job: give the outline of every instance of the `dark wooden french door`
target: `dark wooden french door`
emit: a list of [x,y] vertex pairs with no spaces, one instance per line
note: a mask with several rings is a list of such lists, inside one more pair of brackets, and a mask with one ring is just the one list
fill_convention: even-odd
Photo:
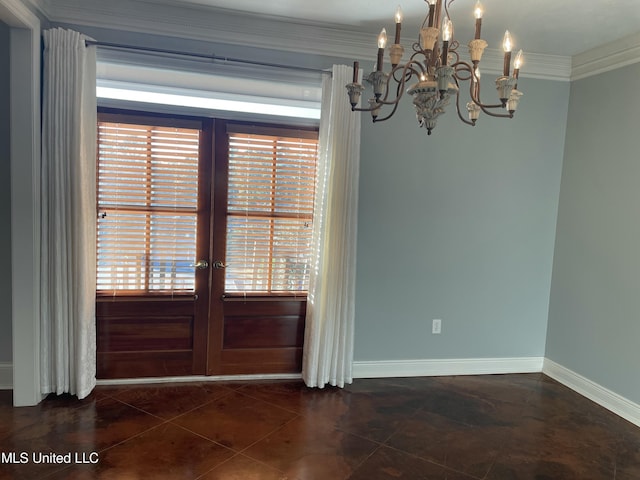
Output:
[[[240,129],[239,125],[230,122],[218,121],[215,126],[214,143],[214,177],[212,255],[214,267],[211,273],[211,292],[210,297],[208,374],[287,373],[299,372],[301,368],[306,304],[306,295],[269,295],[250,292],[227,292],[225,278],[226,268],[215,268],[227,264],[227,235],[231,230],[228,226],[229,170],[230,132]],[[269,132],[269,127],[257,131]]]
[[[174,276],[193,274],[192,288],[177,290],[157,288],[106,288],[98,291],[96,306],[97,346],[97,378],[121,378],[299,372],[301,367],[306,297],[282,295],[228,295],[225,289],[228,178],[229,164],[229,124],[223,120],[175,117],[101,109],[99,113],[99,125],[147,125],[193,129],[199,132],[196,227],[192,258],[187,262],[172,261]],[[144,260],[139,266],[128,268],[136,272],[146,268],[146,275],[154,280],[170,273],[159,271],[152,251],[155,244],[163,245],[162,232],[156,232],[162,223],[154,218],[177,218],[182,212],[182,205],[174,206],[174,213],[149,201],[151,211],[140,213],[138,205],[110,203],[111,197],[101,207],[99,194],[98,219],[98,251],[115,236],[106,226],[106,219],[117,218],[125,212],[153,219],[147,222],[145,233],[148,237]],[[106,166],[113,155],[101,141],[107,144],[109,135],[98,133],[99,171],[103,161]],[[98,254],[98,270],[108,273],[123,267],[111,265],[119,261],[103,260]],[[147,185],[147,199],[169,181],[158,175],[158,187]],[[101,180],[107,186],[118,183],[110,177],[99,180],[99,193]],[[124,228],[122,238],[140,239]],[[127,191],[138,187],[123,183],[119,190]],[[156,146],[147,150],[152,151],[165,148]],[[127,170],[123,176],[136,177]],[[147,173],[157,167],[152,164],[147,169]]]

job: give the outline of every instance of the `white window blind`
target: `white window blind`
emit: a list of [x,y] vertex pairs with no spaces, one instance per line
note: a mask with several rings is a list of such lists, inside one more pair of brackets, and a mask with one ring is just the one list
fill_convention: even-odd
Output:
[[97,234],[97,290],[119,292],[192,292],[195,286],[195,272],[192,266],[196,255],[198,188],[199,130],[193,129],[106,122],[98,122],[98,211]]
[[299,137],[240,133],[229,133],[229,163],[226,250],[225,291],[229,293],[286,293],[307,292],[310,266],[309,259],[312,228],[318,144],[314,134]]

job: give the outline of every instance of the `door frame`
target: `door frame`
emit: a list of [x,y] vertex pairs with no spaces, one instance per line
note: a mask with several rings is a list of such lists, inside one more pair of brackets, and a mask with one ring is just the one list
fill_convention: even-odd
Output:
[[12,382],[14,406],[28,406],[38,404],[43,398],[40,386],[40,223],[40,135],[41,47],[40,20],[21,0],[0,0],[0,19],[9,25],[11,38],[10,47],[10,82],[11,110],[10,115],[11,143],[11,257],[12,273],[11,288],[12,302],[11,323],[13,355],[12,362],[13,378]]

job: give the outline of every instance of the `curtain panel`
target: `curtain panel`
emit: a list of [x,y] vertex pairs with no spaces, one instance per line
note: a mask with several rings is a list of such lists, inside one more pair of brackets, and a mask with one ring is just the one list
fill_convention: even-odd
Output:
[[313,254],[306,317],[305,340],[303,354],[303,379],[308,386],[322,388],[328,384],[340,387],[352,382],[354,331],[358,188],[360,145],[361,114],[351,111],[345,87],[352,79],[352,67],[334,65],[331,77],[325,76],[323,83],[321,119],[319,135],[318,184],[316,191],[312,247]]
[[41,393],[69,393],[85,398],[95,386],[96,358],[95,306],[96,182],[96,46],[86,47],[87,36],[57,27],[43,32],[44,40],[41,196],[41,281],[42,291],[41,314]]

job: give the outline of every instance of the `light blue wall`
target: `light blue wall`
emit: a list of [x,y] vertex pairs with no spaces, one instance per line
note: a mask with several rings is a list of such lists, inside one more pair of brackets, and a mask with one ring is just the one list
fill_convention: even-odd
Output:
[[[451,108],[430,138],[417,127],[410,100],[406,100],[393,120],[372,126],[367,117],[363,118],[356,312],[356,360],[543,356],[544,352],[554,240],[569,90],[569,83],[523,79],[520,86],[525,92],[517,118],[512,121],[483,118],[475,129],[460,124]],[[217,54],[323,68],[348,60],[246,48],[229,45],[211,45],[203,42],[69,25],[99,40],[148,45],[187,51],[213,51]],[[430,334],[432,318],[443,318],[443,333],[437,337]]]
[[10,172],[10,122],[9,47],[10,32],[8,26],[0,21],[0,333],[0,362],[10,362],[12,358],[12,328],[11,305],[11,197]]
[[640,402],[640,383],[638,379],[640,328],[640,139],[639,128],[640,96],[637,92],[640,75],[640,63],[617,70],[574,82],[571,91],[565,156],[562,179],[547,340],[547,357],[556,362],[636,402]]
[[[404,359],[531,357],[544,356],[551,273],[569,91],[569,83],[524,79],[520,86],[525,93],[514,121],[482,117],[477,127],[464,126],[459,120],[450,106],[430,138],[418,128],[410,99],[405,99],[399,112],[389,121],[375,125],[363,118],[358,237],[355,359],[362,361]],[[442,335],[431,335],[431,319],[442,319]]]

